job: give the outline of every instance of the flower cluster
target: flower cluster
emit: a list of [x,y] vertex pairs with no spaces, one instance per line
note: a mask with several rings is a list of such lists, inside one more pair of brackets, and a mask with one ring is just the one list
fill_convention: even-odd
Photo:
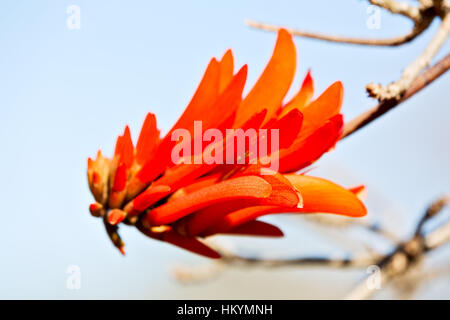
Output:
[[[259,220],[262,215],[281,213],[330,213],[356,217],[366,215],[366,208],[358,197],[363,187],[347,189],[327,180],[296,172],[308,166],[333,147],[339,139],[343,129],[343,119],[340,111],[344,89],[340,82],[335,82],[318,97],[313,100],[313,79],[308,72],[297,94],[287,103],[282,103],[294,77],[296,64],[296,51],[291,35],[285,30],[280,30],[272,57],[259,79],[246,96],[242,97],[247,74],[247,65],[242,66],[235,74],[232,52],[228,50],[220,61],[212,58],[194,95],[183,114],[167,134],[161,138],[154,114],[148,113],[135,146],[132,141],[129,128],[125,128],[124,134],[118,137],[113,158],[105,158],[99,150],[96,160],[88,159],[88,177],[90,189],[96,201],[89,206],[93,216],[102,217],[107,231],[115,246],[124,252],[124,245],[117,232],[119,224],[123,223],[134,226],[148,237],[166,242],[210,258],[220,258],[219,254],[200,239],[217,234],[233,234],[276,237],[284,235],[277,227]],[[214,163],[193,161],[172,161],[172,150],[186,141],[174,141],[173,134],[177,129],[189,130],[191,138],[195,139],[194,123],[201,120],[203,130],[214,128],[222,133],[222,137],[209,144],[202,143],[189,157],[194,158],[224,147],[234,140],[234,136],[227,133],[226,129],[275,129],[279,140],[278,148],[269,152],[270,157],[276,156],[278,162],[277,171],[265,166],[267,162],[257,156],[256,161]],[[260,142],[248,139],[245,149],[244,158],[250,158],[252,145]],[[268,135],[262,139],[270,140],[275,138]]]

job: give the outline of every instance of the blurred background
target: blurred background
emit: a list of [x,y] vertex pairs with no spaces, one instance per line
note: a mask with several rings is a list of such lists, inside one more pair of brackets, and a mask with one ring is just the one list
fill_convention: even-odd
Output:
[[[156,113],[162,132],[167,131],[189,101],[210,58],[219,57],[229,48],[233,49],[236,65],[249,64],[248,91],[263,69],[272,52],[276,35],[246,27],[244,20],[249,19],[313,31],[351,36],[382,38],[408,33],[411,22],[380,10],[379,28],[369,28],[367,22],[373,12],[366,1],[199,1],[148,1],[82,0],[38,1],[10,0],[0,2],[0,190],[2,223],[0,261],[0,298],[81,299],[107,298],[118,299],[267,299],[340,298],[367,275],[365,271],[317,268],[255,269],[230,269],[214,279],[192,284],[179,283],[172,271],[180,265],[195,267],[207,265],[209,261],[169,245],[148,239],[132,228],[122,228],[121,234],[126,243],[127,256],[123,257],[111,244],[100,221],[90,216],[88,206],[92,199],[87,185],[86,162],[100,147],[108,156],[112,153],[116,137],[128,123],[135,138],[147,111]],[[379,222],[402,238],[409,236],[428,203],[450,188],[450,107],[449,96],[450,74],[445,74],[431,85],[384,117],[338,144],[337,149],[317,162],[311,174],[324,176],[345,186],[363,183],[368,186],[368,220]],[[395,48],[378,48],[337,44],[297,38],[298,62],[297,77],[290,94],[295,93],[309,67],[316,81],[316,96],[335,80],[341,80],[345,88],[343,111],[347,121],[376,103],[365,95],[365,85],[370,82],[387,83],[399,77],[402,69],[418,55],[430,40],[438,25],[436,21],[417,41]],[[352,235],[344,228],[316,228],[304,216],[278,216],[267,219],[287,231],[284,239],[256,239],[224,237],[219,240],[245,254],[278,257],[289,257],[313,254],[343,256],[369,243],[377,250],[385,253],[392,247],[383,241]],[[438,269],[444,273],[421,282],[412,298],[450,298],[450,249],[446,246],[432,253],[424,262],[422,273],[430,276]],[[66,285],[72,265],[80,269],[81,287],[73,291]],[[71,4],[80,8],[80,29],[70,29],[67,24]],[[398,288],[386,286],[376,298],[398,298]],[[449,52],[450,45],[447,41],[435,60]]]

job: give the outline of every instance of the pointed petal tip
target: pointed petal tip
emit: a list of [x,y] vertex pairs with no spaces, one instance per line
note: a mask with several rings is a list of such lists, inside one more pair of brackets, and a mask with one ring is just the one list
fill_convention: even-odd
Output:
[[342,103],[344,92],[344,87],[342,82],[341,81],[337,81],[333,83],[332,86],[334,86],[339,93],[340,102]]
[[280,28],[278,31],[278,35],[279,37],[283,36],[286,37],[290,37],[292,40],[292,35],[288,30],[284,28]]
[[314,81],[312,75],[311,69],[308,69],[307,73],[303,81],[302,86],[312,86]]
[[351,188],[349,188],[349,192],[350,191],[356,195],[361,201],[363,201],[367,199],[367,189],[365,185],[359,185]]
[[338,185],[333,182],[322,178],[310,176],[294,174],[285,175],[291,182],[294,186],[300,190],[304,200],[304,205],[299,212],[311,213],[315,213],[319,212],[324,213],[329,213],[353,217],[364,217],[367,213],[367,209],[362,201],[353,193],[349,190]]
[[237,74],[236,75],[236,76],[240,74],[242,74],[241,76],[246,78],[247,77],[248,69],[248,65],[246,64],[244,64],[239,70]]
[[222,61],[225,57],[229,57],[229,56],[233,57],[233,53],[231,48],[228,48],[225,52],[222,57]]

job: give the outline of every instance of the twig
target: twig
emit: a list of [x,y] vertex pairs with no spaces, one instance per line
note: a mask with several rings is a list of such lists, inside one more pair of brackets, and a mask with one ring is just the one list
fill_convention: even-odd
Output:
[[421,16],[419,8],[412,6],[409,4],[405,2],[399,2],[391,0],[369,0],[369,2],[373,5],[375,5],[383,8],[389,11],[394,14],[399,14],[409,18],[415,21],[419,21],[421,18]]
[[429,25],[432,19],[427,19],[422,23],[415,25],[411,31],[405,35],[384,39],[373,39],[350,37],[341,36],[317,33],[315,32],[310,32],[296,29],[258,22],[250,20],[246,20],[246,24],[251,27],[266,31],[276,32],[281,28],[285,29],[295,36],[303,37],[320,40],[338,43],[342,43],[359,45],[380,46],[398,46],[411,41],[421,34]]
[[424,72],[416,78],[405,93],[400,100],[388,100],[380,102],[378,105],[356,117],[356,118],[345,124],[341,139],[345,138],[376,119],[401,103],[405,101],[424,88],[443,74],[450,68],[450,53],[432,67]]
[[341,228],[358,227],[373,233],[390,241],[396,244],[399,240],[395,235],[381,227],[378,223],[372,223],[364,220],[358,219],[342,219],[342,217],[338,218],[326,215],[312,215],[305,218],[314,223],[321,225],[331,226],[337,228]]
[[[419,263],[423,259],[424,254],[442,245],[450,240],[450,222],[448,222],[434,231],[427,235],[422,234],[422,228],[425,222],[434,217],[450,202],[448,196],[443,196],[431,204],[426,211],[423,217],[419,222],[416,231],[411,239],[399,245],[390,253],[376,263],[376,265],[379,269],[379,273],[380,279],[383,283],[387,283],[396,277],[404,274]],[[374,293],[376,288],[366,284],[367,278],[346,296],[346,299],[367,299]]]
[[417,225],[415,234],[418,235],[422,233],[422,230],[425,223],[429,220],[434,217],[442,211],[444,207],[450,204],[450,196],[448,195],[443,195],[432,203],[428,208],[422,218]]
[[253,266],[273,268],[276,267],[305,266],[317,266],[332,267],[359,268],[373,263],[377,260],[373,257],[365,258],[351,258],[337,259],[326,257],[305,257],[290,259],[271,259],[259,258],[243,257],[230,254],[226,255],[222,255],[222,260],[224,263],[244,266]]
[[386,86],[384,86],[377,84],[368,84],[366,87],[367,91],[371,97],[377,98],[378,100],[383,101],[394,99],[398,101],[411,85],[416,77],[424,68],[428,66],[432,59],[447,39],[450,33],[450,13],[447,13],[443,19],[441,25],[431,41],[421,55],[403,71],[402,76],[400,79]]
[[380,46],[398,46],[404,44],[413,40],[429,27],[429,26],[438,13],[434,9],[435,4],[432,2],[422,4],[420,8],[414,7],[406,3],[393,1],[394,0],[368,0],[372,4],[378,6],[387,10],[394,14],[399,14],[409,18],[413,21],[414,25],[411,31],[405,35],[384,39],[373,39],[350,37],[332,35],[306,31],[269,24],[254,21],[250,20],[246,20],[246,24],[251,27],[267,31],[275,32],[282,28],[284,28],[295,36],[303,37],[331,42],[361,45]]
[[447,222],[445,225],[430,233],[425,239],[425,245],[427,250],[431,250],[436,248],[440,246],[449,241],[450,241],[450,222]]
[[[427,67],[431,61],[448,37],[450,33],[450,5],[447,1],[441,0],[421,0],[419,8],[412,6],[405,2],[399,2],[392,0],[368,0],[372,4],[378,6],[387,10],[394,14],[402,15],[409,18],[414,22],[414,26],[410,32],[406,35],[389,39],[365,39],[322,34],[287,28],[293,35],[298,36],[334,42],[352,44],[378,46],[397,46],[408,42],[414,39],[430,26],[431,22],[437,17],[441,18],[442,22],[438,30],[431,41],[419,57],[418,57],[404,70],[400,79],[391,83],[387,86],[372,83],[367,85],[366,89],[369,95],[379,100],[380,102],[393,100],[399,101],[423,69]],[[268,31],[276,31],[282,27],[273,25],[251,21],[247,21],[247,24],[252,27]]]
[[211,263],[199,265],[200,266],[193,266],[179,265],[173,269],[172,273],[175,278],[182,283],[186,284],[193,283],[197,283],[205,281],[209,281],[218,276],[225,271],[226,266],[220,259]]
[[[272,259],[253,257],[244,257],[236,255],[230,250],[216,244],[215,249],[221,253],[222,259],[216,264],[205,267],[188,268],[182,267],[175,270],[175,275],[181,282],[195,282],[209,280],[224,271],[226,266],[257,267],[275,268],[284,267],[306,267],[310,266],[340,268],[364,268],[371,265],[378,270],[378,280],[385,285],[399,276],[405,275],[422,261],[426,253],[432,251],[450,240],[450,221],[428,234],[422,232],[425,222],[437,216],[450,201],[450,196],[442,196],[433,202],[427,209],[419,222],[413,235],[409,240],[399,244],[389,253],[384,255],[347,258],[340,258],[314,256],[289,259]],[[368,285],[369,277],[360,283],[347,295],[345,299],[368,299],[381,287]]]

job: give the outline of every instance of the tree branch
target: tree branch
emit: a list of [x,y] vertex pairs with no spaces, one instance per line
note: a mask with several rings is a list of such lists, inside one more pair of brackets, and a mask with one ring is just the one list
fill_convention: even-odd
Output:
[[423,227],[427,221],[434,217],[442,211],[446,206],[450,205],[450,196],[448,195],[443,195],[432,203],[428,208],[422,218],[419,222],[416,229],[415,233],[416,235],[420,235],[423,231]]
[[[449,204],[450,198],[444,195],[436,200],[429,206],[416,228],[414,235],[407,241],[399,245],[390,253],[376,263],[376,265],[379,269],[379,275],[383,283],[387,283],[398,276],[404,275],[412,268],[418,264],[423,258],[425,253],[437,248],[450,240],[450,221],[442,225],[432,232],[428,234],[423,234],[422,229],[425,222],[434,217],[441,212],[444,207]],[[346,299],[366,299],[371,297],[375,292],[376,287],[367,286],[367,279],[365,279],[346,296]]]
[[294,36],[296,36],[326,41],[338,43],[342,43],[359,45],[378,46],[398,46],[411,41],[421,34],[428,27],[432,20],[433,19],[425,19],[423,22],[416,24],[410,32],[404,35],[396,37],[384,39],[370,39],[364,38],[348,37],[311,32],[280,26],[257,22],[252,20],[246,20],[247,25],[254,28],[266,31],[276,32],[281,28],[283,28],[290,32]]
[[450,33],[450,13],[445,15],[445,16],[438,30],[431,41],[421,55],[403,71],[402,76],[400,79],[386,86],[384,86],[377,84],[370,84],[366,86],[366,88],[370,96],[376,98],[380,101],[394,99],[399,100],[404,93],[410,86],[419,73],[426,67],[427,67],[432,59],[447,39]]
[[[212,264],[196,267],[180,267],[175,270],[174,274],[179,281],[186,282],[195,282],[209,280],[224,271],[227,266],[278,268],[283,267],[302,267],[315,266],[337,268],[365,268],[372,265],[380,270],[378,274],[381,284],[386,284],[400,276],[404,275],[420,262],[424,257],[426,253],[437,248],[450,240],[450,221],[440,226],[435,230],[426,234],[421,231],[425,222],[437,216],[450,201],[450,197],[444,195],[433,202],[427,209],[417,225],[416,230],[408,240],[396,245],[392,251],[386,254],[373,256],[346,258],[342,259],[316,256],[287,259],[272,259],[240,256],[216,244],[215,249],[223,255],[221,259]],[[367,286],[367,277],[344,298],[349,299],[368,299],[376,292],[377,286]]]
[[280,267],[301,266],[319,266],[341,268],[339,267],[351,268],[349,267],[358,268],[369,265],[377,260],[371,257],[367,258],[357,258],[337,259],[326,257],[305,257],[290,259],[272,259],[249,257],[243,257],[231,254],[222,254],[222,262],[229,264],[247,266],[254,266],[270,268]]
[[447,222],[445,225],[435,230],[425,237],[425,243],[426,249],[427,251],[432,250],[440,246],[449,241],[450,241],[450,222]]
[[[395,46],[403,44],[414,39],[430,26],[431,22],[437,17],[441,18],[442,22],[438,30],[431,41],[419,57],[404,70],[400,79],[386,86],[372,83],[367,85],[366,89],[369,95],[381,101],[396,100],[400,100],[416,78],[424,68],[428,66],[432,59],[441,47],[448,37],[450,33],[450,4],[444,0],[421,0],[419,8],[412,6],[405,2],[400,2],[393,0],[369,0],[370,3],[387,10],[394,14],[402,15],[411,19],[414,23],[413,29],[406,35],[389,39],[368,39],[336,36],[285,28],[295,36],[298,36],[334,42],[351,44],[381,46]],[[247,24],[252,27],[268,31],[276,31],[282,27],[252,21],[247,21]]]
[[369,2],[373,5],[375,5],[383,8],[389,11],[394,14],[399,14],[409,18],[417,22],[421,19],[421,16],[419,8],[412,6],[409,4],[405,2],[399,2],[391,0],[369,0]]
[[358,130],[362,128],[401,103],[408,99],[431,83],[447,71],[450,67],[450,53],[432,67],[427,70],[417,77],[415,79],[400,100],[386,100],[381,102],[376,106],[353,119],[345,124],[341,139],[347,137]]

